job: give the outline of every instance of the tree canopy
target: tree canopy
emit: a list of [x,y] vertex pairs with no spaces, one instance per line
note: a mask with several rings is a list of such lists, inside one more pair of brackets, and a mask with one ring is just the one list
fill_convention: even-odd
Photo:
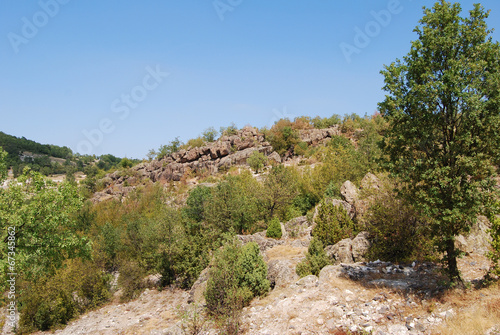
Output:
[[437,238],[440,251],[444,252],[449,275],[452,280],[460,280],[456,259],[460,252],[454,247],[455,236],[468,232],[480,213],[489,214],[494,196],[494,177],[499,156],[500,126],[500,48],[498,42],[493,42],[485,21],[489,13],[480,5],[476,4],[467,17],[461,17],[461,4],[442,1],[435,4],[433,8],[424,8],[424,16],[414,31],[418,34],[418,39],[412,42],[410,52],[401,60],[396,60],[381,72],[385,79],[384,90],[388,92],[384,101],[379,104],[380,110],[390,126],[385,135],[383,148],[387,158],[386,167],[407,185],[400,191],[414,202],[421,214],[430,219],[433,233]]

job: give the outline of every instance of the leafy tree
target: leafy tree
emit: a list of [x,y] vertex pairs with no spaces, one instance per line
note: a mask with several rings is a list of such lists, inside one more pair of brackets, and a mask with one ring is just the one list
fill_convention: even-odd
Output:
[[204,215],[207,221],[211,224],[220,232],[225,232],[232,231],[240,234],[246,231],[251,230],[255,222],[262,217],[262,213],[259,207],[260,202],[258,197],[261,186],[253,177],[249,171],[245,171],[241,175],[235,176],[227,176],[226,179],[218,183],[212,190],[212,196],[205,202],[204,209]]
[[265,208],[267,209],[266,216],[267,218],[271,218],[276,215],[283,220],[288,220],[287,215],[289,207],[293,204],[294,199],[298,194],[297,182],[293,173],[292,170],[282,165],[274,166],[264,180],[264,190],[261,199]]
[[[28,170],[18,179],[19,184],[10,184],[7,190],[0,190],[0,229],[2,236],[0,241],[2,257],[0,263],[0,271],[7,271],[7,251],[13,251],[7,249],[8,242],[14,242],[16,257],[16,271],[28,279],[35,279],[47,274],[51,274],[62,265],[65,259],[81,257],[90,258],[90,244],[87,238],[80,235],[77,230],[78,223],[76,219],[76,213],[82,206],[82,201],[75,186],[65,183],[58,185],[46,179],[41,174]],[[15,235],[15,239],[10,238]]]
[[197,186],[190,191],[186,203],[185,212],[189,218],[193,219],[197,222],[203,221],[205,217],[204,208],[205,203],[212,195],[211,189],[206,186]]
[[209,127],[202,133],[202,137],[204,141],[209,142],[214,142],[219,134],[217,130],[213,127]]
[[[497,276],[500,276],[500,217],[495,217],[492,222],[492,225],[490,230],[491,240],[491,249],[487,256],[491,260],[493,264],[491,272]],[[500,204],[497,204],[498,207]]]
[[279,119],[273,126],[270,130],[269,135],[269,141],[275,151],[282,156],[290,149],[299,142],[299,138],[298,133],[293,127],[293,123],[288,119]]
[[178,151],[182,145],[182,143],[177,136],[174,140],[170,141],[168,145],[161,145],[159,149],[157,154],[156,159],[159,160]]
[[262,153],[257,150],[256,150],[252,152],[252,154],[248,157],[247,162],[247,164],[257,173],[266,165],[267,161],[267,157]]
[[489,14],[479,4],[475,4],[468,17],[460,17],[461,5],[442,1],[424,10],[424,16],[415,30],[419,39],[414,41],[408,55],[388,66],[381,72],[385,78],[384,90],[389,93],[379,107],[390,126],[385,135],[383,151],[388,157],[385,167],[407,184],[400,191],[414,202],[418,210],[431,221],[433,235],[437,237],[439,250],[444,253],[450,280],[461,282],[456,260],[460,253],[455,247],[454,239],[457,235],[467,233],[479,214],[488,212],[494,197],[494,161],[499,157],[500,127],[500,45],[492,42],[485,21]]

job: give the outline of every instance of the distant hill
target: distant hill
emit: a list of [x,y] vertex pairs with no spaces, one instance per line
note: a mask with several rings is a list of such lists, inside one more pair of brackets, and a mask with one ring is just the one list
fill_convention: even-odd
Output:
[[[60,146],[49,144],[42,144],[24,137],[17,137],[0,131],[0,146],[8,153],[7,160],[7,165],[13,169],[14,176],[18,176],[26,166],[45,175],[56,174],[64,174],[73,173],[77,171],[84,171],[85,167],[94,165],[101,170],[107,171],[118,165],[123,159],[109,154],[98,157],[94,156],[74,154],[71,149],[65,146]],[[127,160],[133,165],[139,162],[136,160]]]

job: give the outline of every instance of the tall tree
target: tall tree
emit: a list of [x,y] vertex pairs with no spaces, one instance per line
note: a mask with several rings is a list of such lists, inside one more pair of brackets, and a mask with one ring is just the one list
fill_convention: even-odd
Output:
[[[82,200],[78,194],[77,187],[68,183],[64,183],[57,185],[36,172],[26,169],[23,175],[18,178],[16,183],[10,183],[8,189],[0,189],[0,280],[8,272],[14,272],[10,260],[15,259],[15,272],[22,274],[26,279],[35,280],[40,277],[51,274],[62,265],[65,259],[80,257],[89,258],[91,249],[90,241],[78,232],[78,223],[76,214],[82,206]],[[7,281],[3,280],[1,285]]]
[[387,158],[386,168],[406,183],[402,193],[411,199],[422,214],[430,220],[433,233],[437,238],[439,250],[443,252],[450,279],[455,282],[462,282],[456,260],[460,253],[455,246],[455,236],[468,232],[479,214],[490,211],[495,192],[494,188],[495,162],[498,162],[500,137],[500,48],[498,42],[493,43],[485,21],[489,14],[481,5],[476,4],[467,17],[460,17],[461,5],[442,1],[436,3],[432,9],[424,8],[424,15],[415,31],[419,38],[413,42],[409,54],[401,60],[397,60],[380,72],[385,76],[384,90],[389,93],[379,105],[382,114],[389,121],[390,127],[385,135],[383,148]]

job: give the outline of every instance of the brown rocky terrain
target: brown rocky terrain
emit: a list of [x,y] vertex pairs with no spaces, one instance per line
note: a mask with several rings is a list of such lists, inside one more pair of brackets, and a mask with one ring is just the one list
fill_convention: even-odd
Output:
[[[121,171],[107,175],[103,180],[105,187],[104,191],[96,192],[91,201],[96,202],[111,199],[120,199],[134,189],[137,184],[146,181],[158,182],[179,181],[187,173],[210,175],[215,175],[220,171],[224,171],[235,165],[245,165],[248,158],[254,151],[258,151],[266,155],[271,160],[281,163],[282,159],[272,148],[269,142],[265,141],[264,135],[258,132],[257,128],[245,127],[232,136],[223,136],[216,141],[201,147],[190,148],[181,150],[165,157],[151,162],[138,164],[130,169],[129,173],[125,174]],[[323,143],[333,136],[341,134],[339,126],[329,128],[300,130],[299,135],[301,141],[313,146]],[[287,155],[284,159],[292,159]]]

